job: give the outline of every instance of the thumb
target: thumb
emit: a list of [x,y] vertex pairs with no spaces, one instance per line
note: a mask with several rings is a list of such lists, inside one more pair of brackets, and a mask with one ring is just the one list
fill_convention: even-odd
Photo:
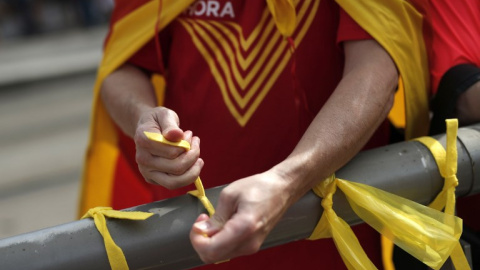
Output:
[[195,233],[201,234],[205,236],[210,237],[220,231],[223,226],[223,223],[218,220],[215,216],[209,217],[205,214],[201,214],[197,219],[192,228]]
[[230,196],[226,194],[222,191],[217,204],[217,208],[214,214],[210,217],[205,214],[201,214],[197,219],[193,226],[193,231],[200,234],[205,235],[209,237],[212,236],[221,230],[225,224],[231,217],[235,211],[235,205],[234,197]]
[[158,116],[158,123],[162,134],[168,141],[177,142],[183,139],[184,139],[184,135],[183,130],[179,128],[179,121],[178,117],[176,113],[170,110],[168,110],[166,114],[165,112],[162,116]]

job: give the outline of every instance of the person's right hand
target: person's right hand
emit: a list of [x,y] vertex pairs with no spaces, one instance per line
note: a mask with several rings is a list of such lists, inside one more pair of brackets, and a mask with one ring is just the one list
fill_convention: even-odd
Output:
[[[161,185],[169,189],[176,189],[193,183],[199,175],[204,164],[203,160],[199,158],[200,154],[200,139],[190,131],[183,132],[179,127],[179,119],[175,112],[164,107],[156,107],[145,110],[140,117],[136,129],[134,139],[136,146],[136,159],[140,172],[148,183]],[[191,149],[188,151],[182,148],[161,143],[148,139],[144,133],[146,131],[160,133],[168,140],[174,142],[185,140],[190,143]]]

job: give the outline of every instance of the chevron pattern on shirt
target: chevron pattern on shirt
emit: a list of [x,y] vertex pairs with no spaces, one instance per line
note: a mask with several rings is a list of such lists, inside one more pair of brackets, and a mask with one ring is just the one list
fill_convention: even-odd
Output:
[[[221,92],[225,104],[232,115],[237,121],[240,126],[245,126],[287,65],[292,55],[287,41],[276,28],[274,21],[267,7],[266,7],[256,27],[245,37],[241,27],[237,23],[224,21],[200,20],[185,18],[177,19],[190,35],[194,44],[207,63],[214,78]],[[314,18],[320,1],[316,0],[306,0],[304,1],[295,1],[297,13],[297,24],[296,29],[292,37],[297,47],[299,46]]]

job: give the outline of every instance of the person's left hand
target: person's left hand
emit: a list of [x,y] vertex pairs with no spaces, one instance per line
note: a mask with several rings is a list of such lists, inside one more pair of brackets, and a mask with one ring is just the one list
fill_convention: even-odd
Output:
[[257,252],[266,237],[280,219],[286,210],[292,204],[288,188],[287,181],[271,170],[264,173],[237,180],[225,188],[221,193],[217,204],[216,213],[210,218],[205,214],[201,214],[194,224],[190,233],[190,238],[194,248],[204,263],[214,263],[232,258]]

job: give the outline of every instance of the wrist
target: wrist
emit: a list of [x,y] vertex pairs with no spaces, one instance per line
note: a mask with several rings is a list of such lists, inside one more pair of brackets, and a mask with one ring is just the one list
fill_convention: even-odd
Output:
[[155,107],[149,106],[151,105],[136,103],[138,104],[131,104],[130,108],[127,108],[128,114],[131,116],[130,119],[128,126],[125,126],[124,131],[128,135],[132,136],[135,135],[136,131],[143,123],[147,122],[150,114],[152,114],[148,112],[150,111]]
[[287,158],[287,159],[278,164],[271,169],[278,177],[283,183],[284,189],[289,193],[293,204],[296,201],[311,189],[312,184],[311,175],[311,168],[309,168],[308,162],[298,158]]

